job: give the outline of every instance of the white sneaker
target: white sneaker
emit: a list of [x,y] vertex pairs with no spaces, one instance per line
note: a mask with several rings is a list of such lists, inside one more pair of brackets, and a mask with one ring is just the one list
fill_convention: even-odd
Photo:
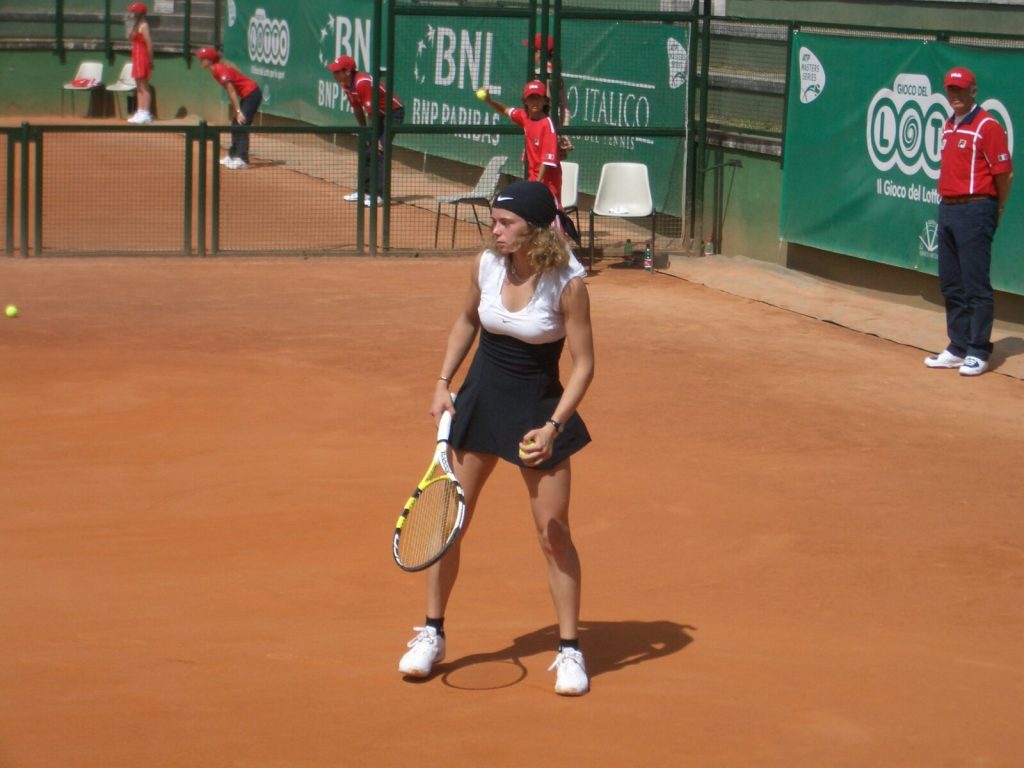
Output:
[[942,352],[935,356],[926,357],[924,361],[926,366],[932,368],[958,368],[965,364],[965,359],[951,353],[947,350],[943,350]]
[[140,111],[136,113],[134,122],[138,124],[144,124],[152,122],[152,115],[147,111]]
[[359,202],[359,192],[354,192],[344,196],[343,200],[347,202]]
[[228,168],[234,170],[243,170],[249,168],[249,164],[245,161],[240,158],[234,158],[225,166]]
[[558,655],[548,670],[557,670],[556,675],[555,692],[561,695],[570,696],[581,696],[589,691],[589,679],[586,672],[583,655],[580,651],[575,649],[566,648],[559,651]]
[[[372,207],[372,199],[370,196],[366,196],[363,201],[365,207]],[[383,198],[379,196],[377,198],[377,206],[381,208],[384,204]]]
[[402,674],[413,677],[425,677],[429,675],[434,664],[443,661],[445,654],[445,638],[439,635],[433,627],[414,627],[414,631],[419,632],[408,644],[409,650],[402,657],[399,664],[399,670]]
[[959,368],[960,375],[965,376],[977,376],[985,372],[988,367],[988,362],[977,357],[968,355],[965,359],[963,363]]
[[224,155],[219,161],[220,166],[229,166],[233,162],[234,158],[228,155]]
[[143,120],[143,113],[139,112],[135,112],[131,117],[127,119],[127,122],[133,124],[140,124]]

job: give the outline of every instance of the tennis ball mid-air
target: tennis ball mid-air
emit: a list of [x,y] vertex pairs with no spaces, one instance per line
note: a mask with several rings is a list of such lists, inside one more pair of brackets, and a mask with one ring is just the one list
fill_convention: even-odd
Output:
[[16,318],[18,315],[18,310],[16,306],[12,304],[6,306],[6,316],[9,318]]
[[479,100],[486,100],[488,96],[488,92],[485,88],[481,88],[476,91],[476,95]]

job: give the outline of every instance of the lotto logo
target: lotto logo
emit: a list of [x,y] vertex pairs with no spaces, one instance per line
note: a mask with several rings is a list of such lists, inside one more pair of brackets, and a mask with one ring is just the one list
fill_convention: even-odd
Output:
[[931,179],[938,179],[943,125],[951,110],[943,93],[932,93],[929,79],[923,75],[901,74],[895,80],[893,89],[883,89],[876,93],[868,109],[866,132],[868,153],[874,166],[880,171],[888,171],[897,166],[905,175],[912,176],[923,170]]
[[248,51],[250,60],[254,62],[260,62],[282,67],[286,66],[289,57],[290,43],[290,34],[287,20],[272,19],[268,18],[264,9],[260,8],[255,11],[254,15],[250,18],[248,28]]

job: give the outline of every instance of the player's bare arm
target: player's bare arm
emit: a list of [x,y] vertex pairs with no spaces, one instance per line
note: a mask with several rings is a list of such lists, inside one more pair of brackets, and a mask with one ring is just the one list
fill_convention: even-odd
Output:
[[436,424],[445,410],[456,413],[448,393],[450,384],[473,344],[480,325],[478,310],[480,295],[478,280],[480,255],[472,263],[465,302],[450,331],[445,353],[431,406],[431,412]]
[[582,277],[573,278],[566,286],[561,297],[561,308],[565,319],[566,339],[571,358],[571,367],[562,396],[552,418],[564,424],[576,410],[583,399],[593,379],[595,367],[595,359],[589,297],[586,285]]

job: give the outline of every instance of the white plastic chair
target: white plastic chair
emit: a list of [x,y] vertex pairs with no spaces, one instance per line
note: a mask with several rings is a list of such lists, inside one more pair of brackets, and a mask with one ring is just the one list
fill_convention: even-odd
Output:
[[485,167],[481,176],[473,190],[465,194],[442,196],[437,197],[437,215],[435,225],[435,236],[434,247],[437,248],[441,206],[447,204],[453,204],[455,208],[453,216],[452,237],[451,245],[454,249],[456,232],[458,221],[458,208],[461,203],[471,205],[481,239],[483,239],[482,225],[477,212],[477,206],[485,206],[490,211],[491,202],[497,192],[500,181],[502,168],[507,160],[507,156],[493,156]]
[[[102,62],[82,61],[71,81],[63,85],[64,91],[72,91],[72,107],[74,110],[74,92],[79,91],[89,91],[91,96],[93,92],[102,88],[103,66]],[[62,92],[61,106],[62,116],[64,111],[63,90]]]
[[561,164],[562,173],[561,202],[563,211],[568,215],[575,214],[577,231],[579,229],[578,196],[579,163],[564,161]]
[[[117,93],[123,92],[127,94],[135,91],[137,86],[132,74],[132,62],[128,61],[123,66],[117,80],[113,83],[106,86],[106,90]],[[116,110],[121,117],[120,102],[115,94],[114,98]]]
[[594,217],[642,218],[651,217],[651,247],[653,252],[655,240],[656,212],[653,205],[647,166],[641,163],[611,162],[603,165],[593,207],[589,215],[590,261],[592,268],[594,252]]

